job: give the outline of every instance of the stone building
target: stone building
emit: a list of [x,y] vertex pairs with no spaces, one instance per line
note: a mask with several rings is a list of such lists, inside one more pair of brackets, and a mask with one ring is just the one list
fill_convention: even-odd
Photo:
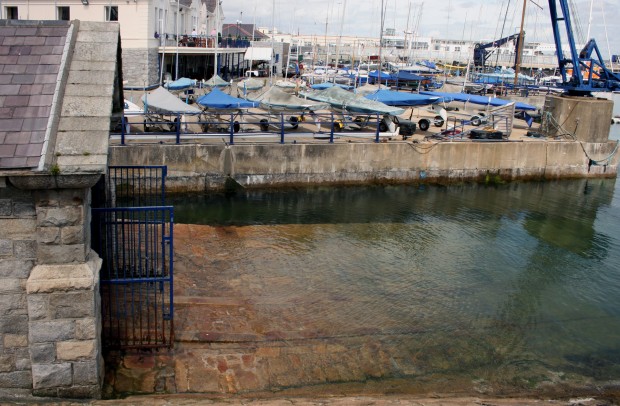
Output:
[[101,352],[98,276],[102,260],[90,249],[90,210],[91,188],[106,171],[111,114],[122,111],[122,82],[119,28],[118,24],[71,21],[46,21],[0,20],[0,231],[0,388],[1,396],[25,395],[75,397],[100,397],[103,372]]
[[132,87],[155,86],[160,80],[160,68],[162,57],[166,60],[162,63],[166,72],[178,71],[175,65],[178,59],[174,57],[177,50],[190,51],[181,55],[189,55],[192,59],[197,54],[213,58],[213,44],[205,43],[205,47],[199,48],[178,47],[180,40],[195,33],[205,38],[213,31],[221,31],[221,26],[224,16],[220,2],[213,0],[149,0],[145,1],[93,0],[70,0],[61,4],[54,1],[46,0],[25,1],[21,0],[3,0],[0,6],[0,19],[29,20],[73,20],[117,23],[123,43],[122,52],[125,86]]

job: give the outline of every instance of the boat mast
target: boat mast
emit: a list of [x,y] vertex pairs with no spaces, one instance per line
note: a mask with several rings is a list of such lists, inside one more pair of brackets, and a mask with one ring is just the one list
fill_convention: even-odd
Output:
[[515,67],[515,72],[514,85],[517,86],[518,84],[518,76],[519,74],[522,55],[523,44],[524,38],[524,32],[523,28],[524,24],[527,0],[523,0],[522,18],[521,19],[520,31],[518,39],[517,56]]
[[381,18],[380,26],[379,49],[379,58],[378,77],[378,81],[379,89],[381,89],[381,84],[382,62],[382,49],[383,35],[384,27],[385,11],[384,0],[382,0],[381,3],[381,10],[380,14]]
[[163,83],[163,77],[165,66],[165,57],[167,38],[167,21],[169,17],[169,3],[167,3],[165,13],[164,19],[163,32],[160,32],[159,38],[160,45],[163,37],[163,48],[161,60],[160,73],[160,79],[159,84],[162,85]]
[[[593,0],[591,0],[590,3],[589,13],[588,28],[586,39],[586,43],[591,37],[590,36],[592,21],[593,4]],[[604,14],[603,15],[604,17]]]
[[275,0],[273,0],[272,3],[272,18],[271,47],[272,51],[270,59],[270,71],[269,75],[270,79],[270,85],[273,85],[273,80],[274,60],[273,56],[274,50],[274,46],[275,24]]
[[404,33],[404,45],[403,43],[404,48],[410,50],[410,47],[408,47],[407,37],[409,33],[409,30],[410,26],[409,26],[411,11],[411,7],[412,5],[410,0],[409,3],[407,19],[406,27]]
[[[256,22],[256,18],[257,0],[255,0],[254,9],[253,21],[252,28],[252,38],[251,42],[250,47],[253,47],[253,43],[255,40]],[[251,58],[250,58],[249,62],[250,78],[252,77],[252,73],[251,75],[253,64],[253,49],[250,53]]]
[[613,58],[611,52],[609,41],[607,28],[605,16],[604,5],[605,4],[601,3],[601,9],[602,13],[606,39],[609,57],[610,65],[611,70],[613,71]]
[[179,40],[178,36],[179,30],[179,24],[180,4],[180,0],[176,0],[177,6],[177,12],[175,18],[175,31],[176,51],[175,72],[175,80],[179,79],[178,78],[179,48],[178,43],[179,45]]
[[342,36],[344,21],[344,16],[346,8],[346,0],[344,0],[341,19],[340,27],[340,31],[337,43],[336,56],[336,72],[338,69],[338,64],[340,56],[340,51]]
[[[525,15],[527,0],[524,0],[520,31],[519,36],[517,54],[517,58],[515,66],[515,74],[514,85],[516,86],[518,83],[518,77],[521,63],[522,59],[522,55],[524,43],[524,25]],[[542,7],[532,0],[530,0],[532,4],[538,7],[542,10]]]
[[221,4],[221,0],[220,1],[216,1],[215,20],[215,27],[216,33],[215,40],[214,63],[214,73],[213,77],[215,78],[218,74],[218,46],[220,27],[220,22],[219,11]]

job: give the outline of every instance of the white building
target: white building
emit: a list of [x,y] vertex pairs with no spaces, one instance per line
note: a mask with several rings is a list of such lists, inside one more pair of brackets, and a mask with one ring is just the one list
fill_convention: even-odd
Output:
[[149,86],[159,82],[159,69],[163,47],[168,47],[167,51],[169,60],[164,63],[169,66],[172,60],[169,47],[176,47],[183,35],[189,36],[194,32],[205,37],[220,30],[225,16],[220,4],[214,0],[67,0],[61,3],[49,0],[2,0],[0,4],[0,18],[5,19],[36,20],[72,20],[117,22],[120,27],[122,50],[123,80],[130,86]]

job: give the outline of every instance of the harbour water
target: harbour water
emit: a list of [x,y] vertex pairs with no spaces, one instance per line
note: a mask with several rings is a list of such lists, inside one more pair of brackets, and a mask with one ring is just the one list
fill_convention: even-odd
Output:
[[[406,386],[419,385],[422,390],[499,394],[530,393],[572,394],[578,391],[617,391],[620,378],[620,183],[615,178],[590,180],[451,186],[380,186],[269,191],[173,198],[176,224],[193,224],[192,232],[210,236],[208,242],[189,237],[181,251],[207,245],[206,260],[179,284],[187,296],[236,297],[254,306],[241,323],[244,340],[298,343],[300,339],[325,340],[343,346],[341,362],[350,370],[361,369],[351,376],[325,374],[320,383],[338,382],[371,380],[388,393],[395,378],[407,379]],[[287,386],[312,385],[313,361],[301,363],[300,382],[286,381]],[[376,357],[363,361],[365,351],[372,347]],[[612,129],[614,139],[620,139],[620,125]]]

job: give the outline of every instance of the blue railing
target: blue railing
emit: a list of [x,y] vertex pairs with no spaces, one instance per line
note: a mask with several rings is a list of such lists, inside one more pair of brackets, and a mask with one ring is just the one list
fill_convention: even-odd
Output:
[[170,139],[179,145],[184,138],[193,140],[203,138],[221,139],[225,135],[228,144],[234,144],[236,139],[272,140],[281,143],[292,142],[298,139],[311,137],[317,140],[324,140],[332,144],[338,136],[369,138],[379,143],[382,136],[390,136],[382,120],[382,114],[372,114],[353,116],[348,114],[303,112],[293,114],[289,113],[252,113],[235,111],[220,113],[206,113],[126,114],[121,117],[120,132],[111,132],[111,138],[120,140],[120,145],[125,145],[129,140]]
[[102,334],[104,347],[113,348],[144,348],[171,347],[173,342],[173,208],[169,206],[145,207],[101,208],[93,210],[93,220],[99,224],[101,232],[96,239],[98,245],[93,248],[102,256],[103,262],[101,273],[102,316],[103,324]]
[[92,218],[92,247],[99,254],[103,261],[100,277],[102,302],[103,344],[109,348],[152,348],[172,346],[174,333],[173,318],[174,311],[173,296],[173,235],[174,213],[172,206],[165,206],[165,179],[168,169],[164,166],[113,166],[108,169],[103,192],[97,190],[99,197],[93,201]]

